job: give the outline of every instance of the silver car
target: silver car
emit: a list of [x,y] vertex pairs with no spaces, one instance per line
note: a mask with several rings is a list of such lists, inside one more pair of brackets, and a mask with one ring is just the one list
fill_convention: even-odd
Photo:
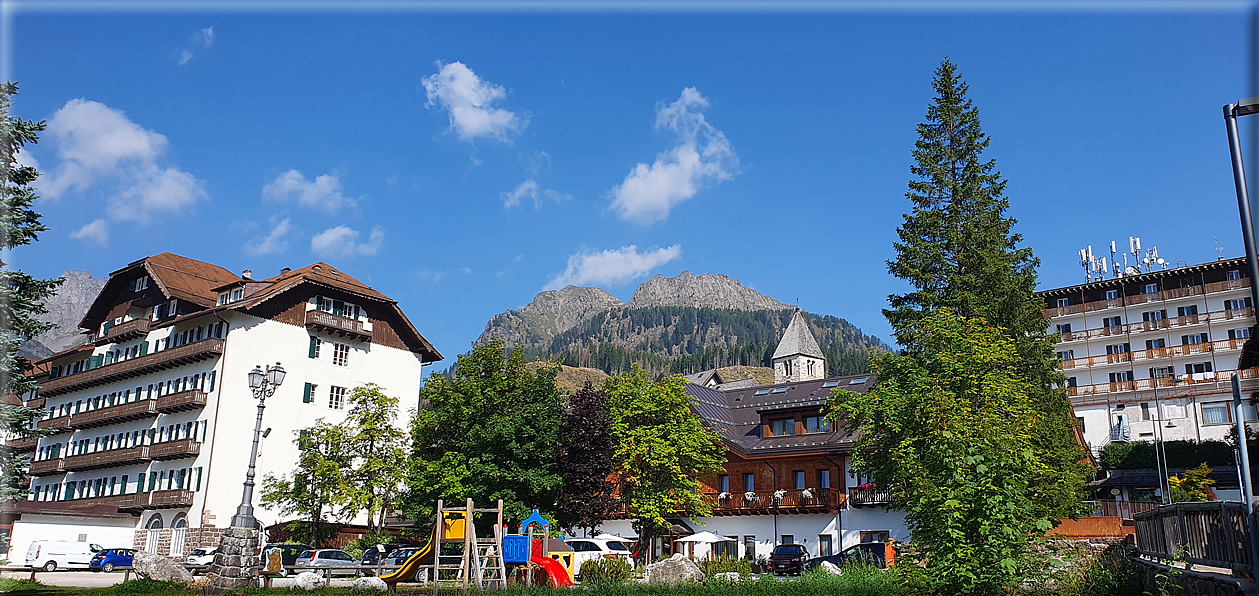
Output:
[[[359,568],[359,561],[344,551],[333,549],[304,550],[298,556],[292,567],[303,568],[311,567],[320,569],[297,569],[293,571],[313,571],[317,573],[329,573],[333,575],[348,575],[361,576],[363,572]],[[331,570],[327,572],[321,571],[323,567]]]

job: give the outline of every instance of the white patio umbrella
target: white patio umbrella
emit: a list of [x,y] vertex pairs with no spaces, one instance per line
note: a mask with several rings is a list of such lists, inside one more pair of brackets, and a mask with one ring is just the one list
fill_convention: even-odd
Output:
[[678,539],[677,542],[690,543],[690,557],[694,559],[694,548],[695,544],[713,544],[721,542],[738,542],[734,539],[718,535],[712,532],[706,531]]

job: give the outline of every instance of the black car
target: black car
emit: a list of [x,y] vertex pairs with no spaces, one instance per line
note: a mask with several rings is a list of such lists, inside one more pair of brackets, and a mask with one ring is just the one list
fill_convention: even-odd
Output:
[[[383,544],[376,547],[366,549],[361,559],[361,565],[366,566],[376,565],[379,560],[383,566],[383,559],[398,549],[411,546],[404,544]],[[373,571],[368,573],[375,573]]]
[[828,562],[841,567],[846,564],[858,564],[871,565],[886,568],[886,545],[881,542],[871,542],[854,545],[837,554],[810,559],[803,565],[806,571],[819,565],[823,562]]
[[775,547],[769,558],[769,568],[774,575],[800,575],[808,558],[807,550],[803,545],[795,544],[786,544]]
[[261,563],[264,568],[267,566],[267,554],[270,549],[277,548],[280,550],[283,569],[280,574],[283,576],[288,574],[288,568],[295,564],[298,555],[303,552],[311,549],[312,547],[299,543],[269,543],[262,548]]

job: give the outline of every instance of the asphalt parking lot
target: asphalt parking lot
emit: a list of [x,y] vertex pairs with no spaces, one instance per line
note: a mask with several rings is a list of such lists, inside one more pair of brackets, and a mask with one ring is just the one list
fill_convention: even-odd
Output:
[[[108,587],[122,582],[125,576],[123,572],[108,573],[85,571],[57,571],[53,572],[37,572],[35,577],[37,581],[47,585],[70,587]],[[29,572],[4,572],[3,577],[13,579],[27,579],[31,576]],[[130,577],[135,577],[134,572]]]

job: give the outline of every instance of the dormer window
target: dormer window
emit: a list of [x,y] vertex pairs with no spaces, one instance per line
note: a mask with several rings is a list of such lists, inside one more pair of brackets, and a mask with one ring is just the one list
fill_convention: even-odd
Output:
[[358,320],[361,313],[360,306],[339,300],[326,297],[316,297],[316,304],[319,311],[326,312],[351,319]]
[[235,302],[243,299],[243,288],[234,288],[220,293],[218,297],[218,305],[223,305]]
[[795,421],[793,418],[771,420],[770,427],[771,435],[776,437],[781,436],[790,436],[795,434]]
[[129,291],[136,292],[144,290],[148,288],[151,280],[148,275],[130,280],[129,279],[128,286]]

